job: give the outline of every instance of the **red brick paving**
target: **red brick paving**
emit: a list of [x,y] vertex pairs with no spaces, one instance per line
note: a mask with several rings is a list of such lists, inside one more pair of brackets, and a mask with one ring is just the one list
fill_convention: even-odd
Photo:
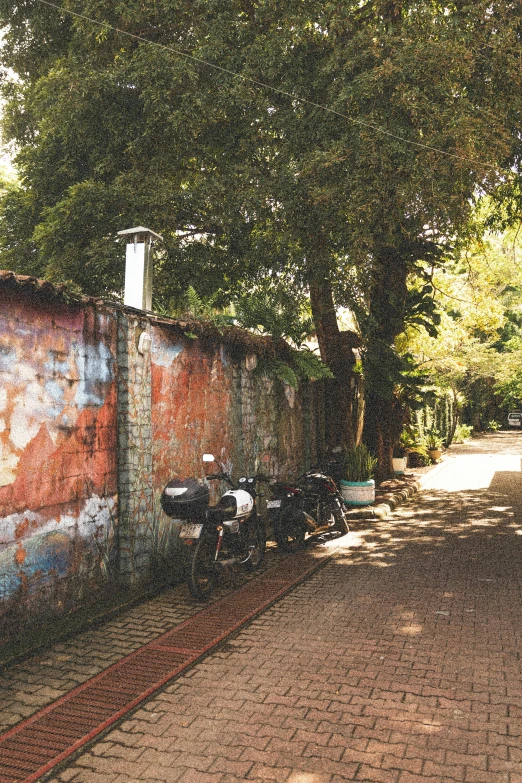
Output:
[[234,631],[320,566],[329,555],[325,551],[315,554],[303,552],[292,558],[290,564],[286,560],[233,593],[234,601],[227,598],[212,604],[172,630],[157,638],[71,691],[0,736],[0,774],[6,775],[11,783],[32,783],[102,732],[158,689],[192,664]]
[[522,438],[518,433],[500,433],[452,451],[432,488],[382,522],[363,523],[343,540],[349,544],[328,565],[229,639],[224,645],[180,677],[50,779],[48,783],[191,783],[237,783],[241,781],[280,781],[284,783],[341,783],[347,781],[410,783],[522,783],[522,667],[520,659],[522,627],[522,503],[520,461]]

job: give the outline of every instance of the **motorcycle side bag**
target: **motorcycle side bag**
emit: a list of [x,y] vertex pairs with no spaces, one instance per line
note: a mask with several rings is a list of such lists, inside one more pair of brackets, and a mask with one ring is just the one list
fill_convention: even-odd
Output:
[[175,479],[170,481],[163,490],[161,497],[161,505],[164,512],[167,516],[177,519],[188,519],[203,515],[209,504],[209,488],[201,479],[190,478],[186,479]]

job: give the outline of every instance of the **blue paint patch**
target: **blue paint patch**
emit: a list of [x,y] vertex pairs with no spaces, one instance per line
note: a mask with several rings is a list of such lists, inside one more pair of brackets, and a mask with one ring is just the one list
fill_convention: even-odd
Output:
[[161,345],[159,346],[153,345],[152,352],[154,363],[161,366],[169,367],[184,349],[180,343],[176,345],[168,346]]
[[97,346],[90,345],[82,346],[82,352],[77,355],[76,360],[80,377],[79,384],[75,397],[75,402],[80,409],[90,406],[100,407],[104,401],[107,385],[113,380],[113,356],[105,344],[101,342]]
[[72,550],[72,541],[65,533],[54,532],[36,536],[28,541],[24,541],[24,547],[26,554],[24,563],[20,566],[15,561],[15,555],[18,545],[10,545],[0,552],[0,599],[6,599],[16,593],[20,586],[20,573],[30,579],[38,573],[44,584],[57,577],[66,577],[71,562]]
[[0,370],[5,372],[13,370],[17,359],[15,351],[11,349],[4,346],[0,346]]
[[223,366],[225,368],[229,366],[229,359],[226,353],[224,346],[222,345],[220,348],[220,356],[221,362]]
[[83,409],[90,406],[100,407],[103,405],[104,399],[101,395],[97,395],[94,390],[94,384],[88,380],[80,383],[80,386],[75,396],[75,402],[79,409]]
[[37,536],[26,543],[25,547],[27,554],[23,570],[32,574],[38,571],[46,572],[53,571],[59,576],[66,576],[69,566],[72,547],[72,541],[66,534],[59,532],[51,532],[41,536]]
[[19,570],[14,561],[15,548],[10,546],[9,550],[0,551],[0,599],[6,599],[12,596],[16,591],[20,583],[18,575]]
[[44,369],[51,374],[54,375],[58,374],[64,376],[69,372],[70,366],[68,361],[61,361],[57,360],[50,351],[50,358],[44,365]]
[[63,389],[57,381],[51,380],[47,380],[44,385],[47,392],[57,403],[61,403],[63,398],[64,393]]

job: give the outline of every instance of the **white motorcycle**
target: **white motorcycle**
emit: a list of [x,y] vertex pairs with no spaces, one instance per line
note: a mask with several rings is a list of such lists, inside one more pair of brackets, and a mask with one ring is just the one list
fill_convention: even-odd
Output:
[[[266,532],[263,520],[258,516],[256,502],[256,484],[261,481],[269,482],[269,478],[261,475],[240,478],[235,485],[228,473],[220,465],[221,471],[206,476],[206,480],[223,480],[232,488],[224,493],[215,506],[209,506],[209,490],[205,481],[193,478],[170,481],[163,491],[161,499],[162,508],[168,516],[181,520],[180,539],[187,548],[187,579],[190,591],[195,598],[205,600],[212,594],[219,571],[230,566],[241,566],[250,571],[257,570],[263,561],[266,545]],[[203,462],[215,462],[214,455],[204,454]]]

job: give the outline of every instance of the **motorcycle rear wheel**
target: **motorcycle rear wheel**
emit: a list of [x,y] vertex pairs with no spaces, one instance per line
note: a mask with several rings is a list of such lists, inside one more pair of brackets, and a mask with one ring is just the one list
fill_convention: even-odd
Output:
[[305,523],[297,516],[293,516],[282,520],[275,526],[274,535],[278,548],[286,552],[291,553],[296,552],[302,548],[304,544],[306,532]]
[[245,567],[248,571],[255,571],[260,567],[264,559],[266,544],[266,533],[264,523],[260,519],[251,534],[249,543],[252,548],[248,560],[244,563]]
[[216,573],[214,560],[216,548],[216,542],[214,538],[207,536],[203,536],[195,546],[190,563],[188,577],[188,585],[192,596],[199,600],[207,600],[213,592],[216,579]]

